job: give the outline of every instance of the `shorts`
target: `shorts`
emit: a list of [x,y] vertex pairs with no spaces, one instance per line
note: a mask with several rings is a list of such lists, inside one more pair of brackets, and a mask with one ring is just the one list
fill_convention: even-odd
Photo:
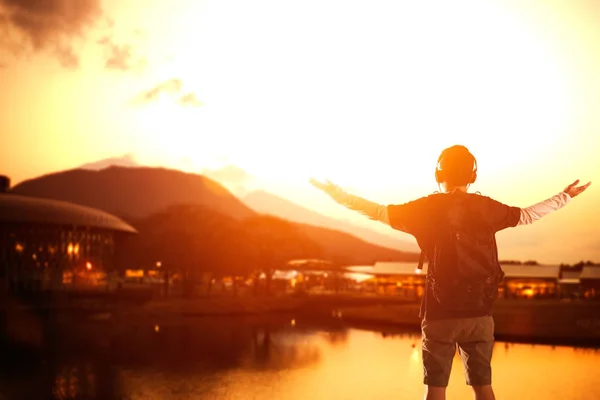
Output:
[[484,316],[482,317],[444,319],[428,321],[423,319],[421,326],[422,330],[422,354],[425,385],[440,387],[447,387],[453,362],[457,347],[464,366],[467,385],[476,386],[491,385],[491,361],[494,343],[494,321],[492,316]]

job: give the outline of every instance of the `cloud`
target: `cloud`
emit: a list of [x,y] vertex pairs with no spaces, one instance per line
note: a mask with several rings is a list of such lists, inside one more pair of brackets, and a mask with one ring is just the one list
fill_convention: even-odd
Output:
[[198,107],[203,105],[193,92],[189,92],[180,96],[183,89],[183,84],[181,80],[176,78],[171,79],[160,83],[151,89],[142,92],[135,97],[131,102],[135,105],[144,105],[157,99],[160,95],[165,94],[174,95],[178,96],[177,103],[184,106],[191,106]]
[[85,164],[78,167],[81,169],[95,170],[99,170],[113,166],[128,167],[135,167],[140,165],[135,159],[134,155],[131,153],[129,153],[121,156],[113,157],[98,161]]
[[221,183],[228,184],[243,184],[250,183],[255,178],[243,169],[237,166],[233,165],[228,165],[221,168],[212,170],[213,169],[203,169],[202,174],[211,178]]
[[184,95],[179,98],[178,103],[182,105],[187,105],[191,106],[198,107],[202,106],[202,102],[199,101],[196,96],[193,92],[191,92]]
[[201,174],[212,179],[225,187],[235,195],[241,198],[248,194],[248,192],[256,188],[257,183],[254,177],[243,169],[234,165],[228,165],[217,169],[204,169]]
[[78,68],[79,60],[72,43],[74,38],[83,38],[87,30],[94,25],[103,14],[100,0],[0,0],[0,27],[4,37],[0,44],[15,56],[20,56],[27,51],[51,53],[65,68]]
[[155,100],[163,93],[175,94],[180,92],[182,88],[182,80],[175,78],[162,82],[151,89],[142,92],[136,96],[133,100],[133,104],[145,104]]
[[98,43],[104,47],[106,57],[105,68],[110,70],[127,71],[134,69],[145,67],[145,60],[137,57],[133,54],[133,47],[128,44],[116,44],[112,38],[107,36],[99,40]]

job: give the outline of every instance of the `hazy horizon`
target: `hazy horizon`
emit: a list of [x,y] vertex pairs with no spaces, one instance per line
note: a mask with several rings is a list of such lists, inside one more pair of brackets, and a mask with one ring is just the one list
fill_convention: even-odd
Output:
[[600,191],[596,190],[600,176],[600,116],[600,8],[595,2],[475,1],[435,2],[435,7],[413,2],[314,0],[296,3],[274,1],[210,0],[151,1],[83,0],[50,0],[44,4],[0,0],[0,24],[7,34],[0,41],[0,145],[0,173],[10,176],[14,182],[126,154],[138,163],[200,173],[230,169],[232,190],[261,188],[317,212],[387,234],[389,229],[336,205],[308,184],[308,177],[328,178],[352,192],[383,204],[404,202],[437,190],[432,174],[440,150],[457,142],[467,145],[479,160],[479,179],[471,188],[510,205],[528,206],[554,195],[575,179],[597,182],[565,209],[531,226],[508,230],[497,235],[502,259],[536,259],[547,264],[600,259]]
[[[245,201],[247,196],[261,191],[288,202],[293,205],[341,223],[349,224],[360,229],[366,229],[370,231],[405,243],[399,248],[388,246],[376,240],[369,240],[360,235],[342,228],[342,230],[375,244],[393,248],[401,251],[418,252],[418,245],[412,236],[392,229],[384,224],[371,221],[363,217],[352,219],[347,216],[354,216],[354,213],[339,206],[328,199],[326,205],[341,209],[341,213],[327,213],[327,208],[302,203],[291,198],[287,198],[285,194],[277,194],[268,187],[262,186],[261,182],[238,166],[227,165],[221,169],[210,170],[206,169],[198,172],[181,170],[181,172],[201,175],[214,180],[223,186],[250,208],[254,208]],[[126,154],[77,166],[64,170],[79,169],[85,169],[98,171],[113,166],[129,168],[142,167],[173,169],[165,165],[147,165],[139,164],[132,155]],[[582,261],[599,262],[595,259],[573,257],[569,260],[559,259],[549,260],[545,258],[538,258],[525,251],[515,257],[507,255],[506,246],[510,248],[512,244],[509,240],[509,244],[499,249],[500,258],[504,260],[526,261],[533,260],[537,261],[542,265],[557,265],[563,263],[572,264]],[[304,220],[306,216],[294,214],[294,218],[284,218],[300,222],[311,223]],[[11,186],[15,186],[30,179],[34,179],[39,177],[30,177],[19,182],[11,181]],[[272,210],[275,212],[266,212],[277,216],[281,210]],[[522,248],[526,248],[527,243],[515,243]],[[319,224],[314,225],[331,227],[330,224]],[[49,174],[64,172],[60,171],[50,171]],[[501,232],[499,235],[511,236]],[[248,183],[248,187],[244,187],[244,183]],[[332,229],[340,229],[338,226]],[[286,209],[284,213],[290,210]]]

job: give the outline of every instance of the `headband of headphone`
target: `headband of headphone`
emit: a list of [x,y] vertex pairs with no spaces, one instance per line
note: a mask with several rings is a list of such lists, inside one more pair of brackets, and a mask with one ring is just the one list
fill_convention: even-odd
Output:
[[468,183],[469,184],[474,183],[477,177],[477,170],[478,168],[476,159],[465,146],[457,145],[446,149],[441,153],[438,159],[435,174],[436,181],[439,185],[447,180],[446,172],[441,168],[441,164],[444,158],[446,157],[451,153],[463,152],[466,156],[471,158],[473,162],[473,170],[471,178]]

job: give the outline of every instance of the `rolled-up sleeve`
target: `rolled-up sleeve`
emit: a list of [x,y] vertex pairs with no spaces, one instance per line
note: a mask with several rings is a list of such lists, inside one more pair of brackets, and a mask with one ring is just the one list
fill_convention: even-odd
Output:
[[495,232],[497,232],[510,227],[515,227],[519,222],[521,215],[521,208],[507,205],[492,199],[488,197],[488,206],[487,215],[490,221],[490,225]]
[[423,231],[432,217],[430,208],[426,197],[419,199],[402,204],[394,205],[388,205],[387,207],[389,223],[391,227],[397,230],[405,232],[413,235]]

